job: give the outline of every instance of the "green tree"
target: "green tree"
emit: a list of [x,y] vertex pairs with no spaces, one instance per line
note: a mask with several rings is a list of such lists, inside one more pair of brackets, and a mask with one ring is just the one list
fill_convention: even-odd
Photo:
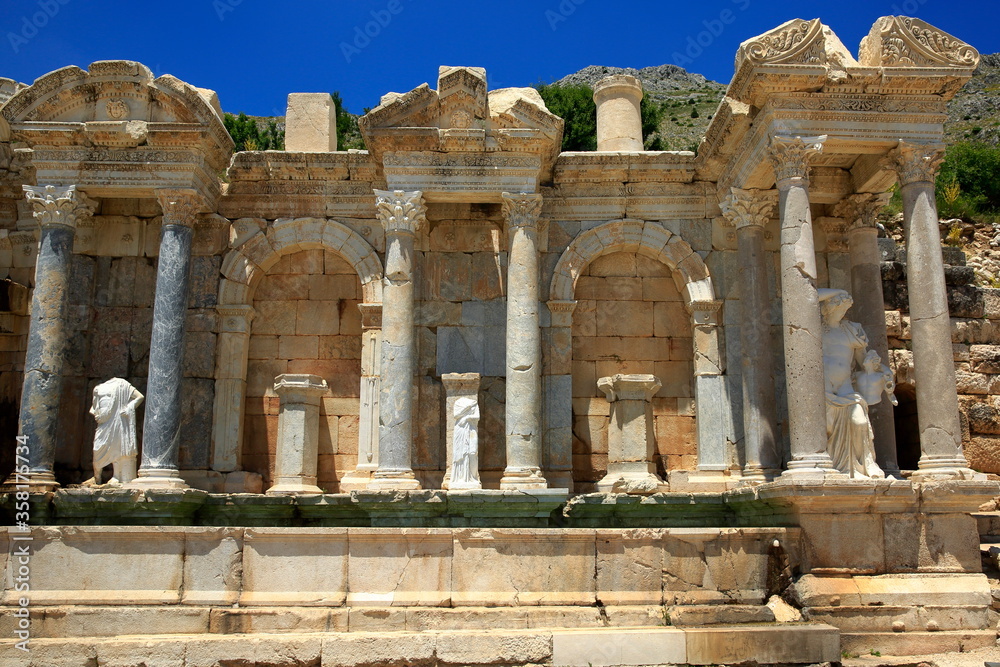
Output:
[[564,131],[562,145],[562,151],[596,151],[596,106],[593,100],[593,89],[585,84],[562,85],[550,84],[541,84],[536,87],[550,112],[564,119]]
[[959,142],[948,147],[944,161],[936,180],[936,191],[939,211],[946,217],[975,217],[985,215],[993,216],[1000,214],[1000,147],[978,142]]
[[346,109],[339,91],[334,91],[331,96],[335,104],[337,128],[337,144],[338,150],[345,151],[351,149],[366,149],[358,127],[357,117]]
[[276,119],[268,119],[262,130],[258,120],[240,112],[238,116],[228,113],[224,113],[224,125],[235,143],[235,151],[256,150],[284,150],[284,131],[279,128]]

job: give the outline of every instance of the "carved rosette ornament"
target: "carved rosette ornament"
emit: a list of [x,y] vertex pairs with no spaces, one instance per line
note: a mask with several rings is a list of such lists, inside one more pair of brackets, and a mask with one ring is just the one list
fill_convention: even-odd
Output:
[[502,214],[508,225],[512,228],[533,228],[537,226],[542,204],[542,196],[538,194],[531,194],[523,193],[515,194],[504,192],[502,196]]
[[197,215],[206,207],[204,201],[197,191],[190,189],[159,189],[154,192],[161,207],[163,217],[162,225],[181,225],[193,228]]
[[736,62],[737,69],[744,60],[754,64],[809,64],[822,65],[826,62],[823,35],[823,27],[819,19],[808,20],[794,19],[770,31],[743,43],[737,53]]
[[818,137],[790,137],[774,136],[771,140],[769,156],[773,166],[776,181],[779,185],[784,181],[798,179],[808,185],[809,160],[821,152],[827,137],[823,135]]
[[881,17],[873,26],[868,36],[862,40],[859,55],[860,65],[867,67],[938,67],[942,66],[974,68],[978,65],[980,57],[978,51],[970,45],[916,18],[901,16]]
[[904,141],[900,141],[898,146],[888,153],[888,165],[896,171],[901,186],[922,182],[933,183],[938,169],[944,158],[944,145],[935,143],[916,143]]
[[775,202],[767,191],[757,190],[744,190],[737,188],[731,188],[730,194],[720,201],[720,206],[726,220],[738,229],[750,226],[764,227],[772,217]]
[[377,214],[387,233],[415,235],[426,220],[426,208],[421,191],[407,191],[397,190],[391,191],[375,190]]
[[34,218],[43,227],[51,225],[59,225],[74,229],[81,220],[92,215],[96,207],[96,203],[90,199],[74,185],[66,186],[55,186],[51,185],[39,186],[24,185],[23,188],[27,202],[32,205]]

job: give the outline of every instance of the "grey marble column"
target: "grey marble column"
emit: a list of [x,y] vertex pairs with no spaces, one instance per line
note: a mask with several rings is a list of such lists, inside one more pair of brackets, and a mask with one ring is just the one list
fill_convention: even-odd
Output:
[[820,477],[836,473],[827,450],[825,388],[822,349],[822,324],[817,291],[817,267],[808,189],[808,163],[810,158],[822,150],[826,136],[809,138],[795,137],[772,137],[770,158],[774,168],[779,196],[779,212],[781,224],[781,292],[786,385],[791,451],[791,459],[784,475],[793,476]]
[[951,350],[952,341],[934,188],[935,173],[943,157],[943,145],[902,142],[888,156],[898,175],[904,207],[904,226],[907,254],[907,278],[921,457],[913,480],[968,478],[972,475],[962,449],[955,370]]
[[383,285],[381,368],[381,383],[379,403],[379,437],[378,466],[367,488],[374,489],[419,489],[420,485],[412,470],[414,379],[416,364],[416,347],[414,323],[414,249],[416,232],[426,223],[426,208],[420,191],[376,191],[378,217],[386,231],[386,261]]
[[[868,338],[870,348],[877,352],[885,364],[889,364],[888,345],[885,321],[885,310],[881,274],[881,255],[877,240],[876,214],[887,203],[888,195],[864,194],[850,195],[835,211],[849,221],[848,243],[850,258],[851,292],[854,304],[847,317],[862,324]],[[893,405],[884,397],[879,403],[869,406],[869,414],[874,435],[874,441],[877,463],[887,475],[898,476],[900,472],[897,461]]]
[[770,352],[771,340],[771,302],[768,284],[767,266],[773,255],[764,248],[765,226],[772,216],[774,207],[773,191],[743,190],[733,188],[729,196],[721,202],[724,214],[736,226],[740,269],[740,323],[742,355],[741,368],[745,459],[743,475],[747,481],[768,481],[780,474],[781,460],[777,427],[775,388],[772,372],[773,356]]
[[507,289],[506,352],[506,468],[500,482],[501,489],[539,489],[548,487],[542,471],[541,400],[541,333],[539,327],[538,236],[538,219],[542,203],[542,195],[502,193],[502,210],[507,225],[509,249]]
[[26,186],[22,188],[40,227],[40,240],[36,266],[21,399],[19,435],[25,437],[28,448],[27,476],[18,472],[17,485],[27,485],[31,491],[49,491],[58,488],[53,469],[57,444],[60,436],[59,414],[66,350],[68,300],[73,243],[78,222],[92,214],[95,204],[74,186]]
[[196,191],[188,189],[166,189],[155,191],[163,213],[155,292],[141,464],[133,486],[182,488],[186,486],[178,470],[185,333],[189,286],[193,229],[196,215],[204,209],[204,202]]

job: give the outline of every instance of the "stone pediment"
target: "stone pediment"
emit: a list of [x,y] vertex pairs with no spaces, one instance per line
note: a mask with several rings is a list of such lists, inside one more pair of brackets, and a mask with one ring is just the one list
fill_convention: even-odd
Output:
[[862,67],[954,67],[975,68],[979,61],[979,53],[974,47],[916,18],[901,16],[886,16],[876,21],[870,32],[861,42],[859,57]]
[[375,163],[383,171],[389,189],[422,190],[429,201],[499,201],[502,190],[536,192],[539,184],[551,180],[553,167],[560,150],[563,127],[563,120],[549,112],[537,91],[531,88],[511,88],[488,91],[485,69],[480,68],[442,66],[439,71],[437,91],[424,84],[405,94],[390,93],[382,97],[381,104],[359,120],[359,127]]

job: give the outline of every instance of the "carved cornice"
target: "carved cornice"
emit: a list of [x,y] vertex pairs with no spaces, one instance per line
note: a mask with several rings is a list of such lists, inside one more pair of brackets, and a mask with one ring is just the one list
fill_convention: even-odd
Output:
[[415,235],[426,221],[426,208],[421,191],[408,191],[398,190],[388,191],[375,189],[377,217],[387,233]]
[[771,191],[753,190],[744,190],[737,188],[730,188],[730,194],[720,201],[720,207],[725,218],[729,223],[739,229],[750,226],[765,227],[772,216],[775,204]]
[[901,186],[921,182],[933,183],[938,169],[944,158],[945,145],[936,143],[919,143],[900,141],[897,147],[887,154],[887,165],[896,171]]
[[846,220],[851,230],[858,229],[875,229],[877,225],[877,214],[888,202],[891,197],[891,193],[860,193],[847,196],[831,208],[833,216]]
[[800,179],[808,184],[809,159],[821,152],[827,137],[823,135],[818,137],[792,137],[772,136],[768,153],[774,169],[776,182],[780,185],[784,182],[793,179]]
[[74,185],[66,186],[55,186],[51,185],[39,186],[24,185],[23,189],[27,201],[32,207],[34,218],[43,227],[54,225],[64,226],[75,229],[78,223],[92,215],[96,207],[96,203],[90,199]]
[[542,205],[542,196],[538,194],[515,193],[501,192],[502,202],[502,214],[509,228],[536,228]]
[[755,64],[799,64],[822,65],[826,61],[822,31],[822,25],[819,19],[810,20],[794,19],[769,32],[744,42],[737,53],[736,69],[745,61]]
[[867,67],[938,67],[942,66],[974,68],[979,64],[979,53],[974,47],[916,18],[901,16],[881,17],[873,26],[868,36],[863,39],[860,47],[859,60],[861,65]]
[[188,227],[193,227],[196,220],[196,215],[206,209],[204,200],[198,192],[192,189],[157,189],[154,193],[160,205],[163,216],[162,225],[180,225]]

